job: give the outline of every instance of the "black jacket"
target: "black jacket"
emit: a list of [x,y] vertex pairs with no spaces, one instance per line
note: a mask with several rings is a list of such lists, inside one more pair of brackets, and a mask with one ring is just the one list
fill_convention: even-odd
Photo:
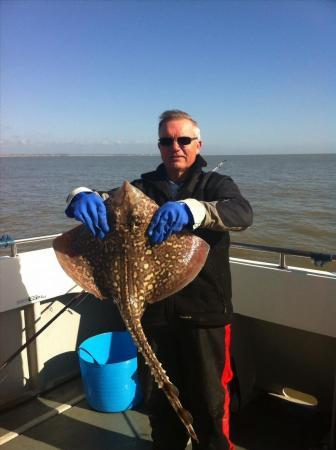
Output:
[[213,172],[205,172],[201,169],[207,164],[202,157],[198,156],[187,178],[178,192],[177,197],[171,198],[169,183],[163,163],[155,171],[143,174],[140,178],[131,183],[137,187],[160,205],[170,200],[181,200],[189,198],[193,198],[200,201],[206,208],[206,217],[200,226],[192,232],[207,241],[210,246],[210,251],[205,265],[195,280],[179,292],[160,302],[148,305],[142,320],[144,325],[160,325],[165,324],[172,318],[178,318],[190,324],[198,326],[220,326],[230,322],[232,315],[231,288],[231,278],[229,262],[229,231],[246,229],[252,222],[252,210],[248,202],[242,196],[237,186],[230,177]]

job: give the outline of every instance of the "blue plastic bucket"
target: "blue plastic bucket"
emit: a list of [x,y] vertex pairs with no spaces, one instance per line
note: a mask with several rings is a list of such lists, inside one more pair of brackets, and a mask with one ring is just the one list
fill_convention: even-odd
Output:
[[82,342],[78,349],[78,353],[81,373],[86,397],[88,404],[95,410],[106,412],[117,412],[124,411],[131,408],[140,402],[141,398],[140,386],[138,381],[137,370],[137,349],[133,342],[129,333],[125,331],[121,332],[108,332],[91,337]]

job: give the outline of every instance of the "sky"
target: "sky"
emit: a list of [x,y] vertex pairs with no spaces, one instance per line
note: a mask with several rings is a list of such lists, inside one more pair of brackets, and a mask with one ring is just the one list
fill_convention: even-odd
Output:
[[133,0],[0,0],[1,14],[1,137],[3,153],[156,153],[158,116],[166,109],[180,109],[188,112],[200,123],[204,153],[212,154],[315,153],[336,153],[336,2],[332,0],[219,0],[215,1]]

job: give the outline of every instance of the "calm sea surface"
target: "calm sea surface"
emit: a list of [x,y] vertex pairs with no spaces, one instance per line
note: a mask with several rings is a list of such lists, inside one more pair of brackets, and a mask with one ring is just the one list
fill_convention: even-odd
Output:
[[[323,155],[226,156],[204,156],[208,163],[208,170],[212,169],[221,161],[226,160],[219,172],[231,176],[239,186],[243,194],[251,203],[255,214],[254,225],[249,229],[240,233],[231,233],[232,240],[332,253],[336,253],[336,154]],[[1,173],[0,216],[0,235],[7,233],[16,239],[52,234],[62,232],[72,227],[75,223],[64,216],[65,200],[67,193],[75,187],[85,186],[97,189],[107,189],[119,186],[123,180],[132,180],[142,173],[154,169],[160,162],[159,156],[115,156],[16,157],[0,158]]]

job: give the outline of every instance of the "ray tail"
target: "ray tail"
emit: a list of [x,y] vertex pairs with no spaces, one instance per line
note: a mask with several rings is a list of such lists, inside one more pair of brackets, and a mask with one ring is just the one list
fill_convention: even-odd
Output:
[[158,359],[157,358],[148,342],[143,330],[140,320],[131,321],[124,316],[122,311],[120,311],[126,326],[132,337],[134,342],[145,359],[145,363],[149,366],[152,375],[159,388],[163,390],[168,400],[187,430],[191,438],[197,442],[199,442],[196,434],[192,425],[193,420],[192,416],[182,405],[179,399],[179,392],[175,385],[170,380]]

